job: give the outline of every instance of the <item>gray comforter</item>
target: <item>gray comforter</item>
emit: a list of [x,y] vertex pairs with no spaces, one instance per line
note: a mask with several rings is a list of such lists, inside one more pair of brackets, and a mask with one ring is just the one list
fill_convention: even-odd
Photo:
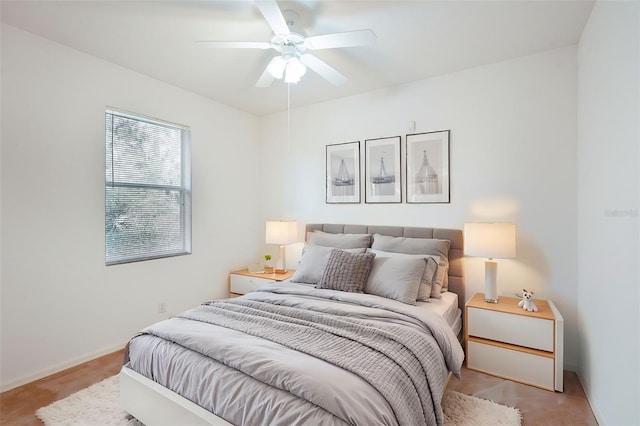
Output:
[[150,326],[130,342],[127,358],[129,367],[169,388],[235,424],[259,425],[286,424],[393,424],[408,425],[443,424],[440,402],[449,370],[458,376],[463,357],[462,349],[446,322],[440,317],[391,300],[369,295],[316,289],[298,285],[284,284],[272,286],[237,299],[208,302],[171,319]]

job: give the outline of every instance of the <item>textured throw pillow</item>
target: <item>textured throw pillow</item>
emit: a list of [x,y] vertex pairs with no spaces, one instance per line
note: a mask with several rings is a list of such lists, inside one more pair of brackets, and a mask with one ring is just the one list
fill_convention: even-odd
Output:
[[[302,255],[295,272],[291,279],[292,282],[306,283],[313,284],[317,284],[321,278],[328,262],[330,254],[333,248],[329,247],[310,245],[306,245],[303,250]],[[358,248],[356,249],[343,249],[346,251],[357,253],[364,253],[366,249],[362,248]]]
[[371,241],[371,234],[337,234],[327,233],[320,231],[315,231],[308,234],[308,244],[329,247],[348,249],[359,248],[366,248],[370,247]]
[[427,265],[427,257],[412,257],[406,256],[375,257],[372,268],[365,286],[364,292],[399,301],[408,304],[415,305],[422,278]]
[[316,288],[337,290],[349,292],[362,292],[366,283],[375,257],[375,253],[351,253],[337,249],[333,249],[330,254],[328,262],[323,274]]
[[[400,253],[388,252],[377,250],[369,249],[366,251],[376,253],[376,259],[380,257],[401,257],[417,259],[425,259],[426,263],[426,266],[423,273],[416,300],[419,301],[426,301],[431,297],[434,280],[436,280],[439,261],[440,257],[431,255],[413,255]],[[438,292],[436,296],[439,296],[439,290]]]

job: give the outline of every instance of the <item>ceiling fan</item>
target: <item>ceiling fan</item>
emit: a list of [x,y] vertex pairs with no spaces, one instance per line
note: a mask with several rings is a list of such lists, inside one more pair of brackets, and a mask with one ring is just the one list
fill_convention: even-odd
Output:
[[297,83],[305,73],[307,67],[335,85],[342,85],[348,79],[342,74],[316,56],[307,52],[315,50],[346,47],[368,46],[376,41],[376,35],[371,29],[359,30],[307,37],[303,30],[295,27],[295,19],[297,15],[294,11],[286,10],[281,13],[276,0],[255,0],[256,5],[273,31],[274,35],[269,42],[235,41],[197,41],[196,43],[205,47],[222,48],[274,49],[281,54],[271,59],[256,84],[257,87],[269,87],[275,79],[283,79],[288,83]]

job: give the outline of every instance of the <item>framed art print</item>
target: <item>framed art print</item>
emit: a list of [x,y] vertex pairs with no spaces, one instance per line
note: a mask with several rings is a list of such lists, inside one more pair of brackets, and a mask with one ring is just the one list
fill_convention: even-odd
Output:
[[406,135],[406,161],[407,203],[450,203],[449,151],[449,130]]
[[330,145],[326,145],[326,203],[360,203],[360,141]]
[[401,140],[400,136],[382,138],[365,140],[365,203],[399,203],[402,201],[401,196],[401,180],[400,175],[401,156],[400,152]]

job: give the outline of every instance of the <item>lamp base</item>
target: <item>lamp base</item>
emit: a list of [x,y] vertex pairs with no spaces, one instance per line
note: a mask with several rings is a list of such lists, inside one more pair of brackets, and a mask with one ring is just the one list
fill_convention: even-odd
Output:
[[497,262],[489,260],[485,262],[485,302],[490,303],[498,303],[497,282]]
[[279,258],[276,265],[274,269],[274,273],[278,274],[282,274],[286,273],[286,264],[285,253],[285,249],[284,245],[280,245],[279,248]]

